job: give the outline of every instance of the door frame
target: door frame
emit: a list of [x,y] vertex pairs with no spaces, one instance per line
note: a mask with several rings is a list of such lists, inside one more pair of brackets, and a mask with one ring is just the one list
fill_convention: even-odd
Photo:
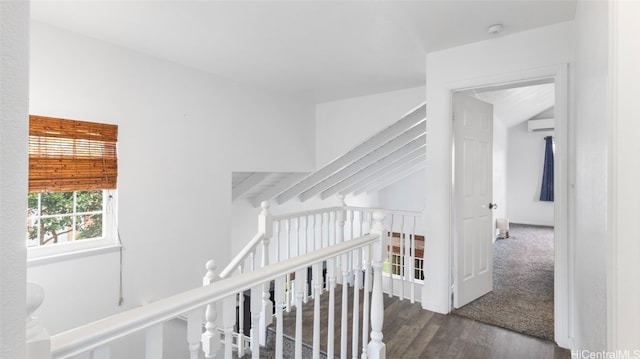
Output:
[[[573,191],[574,185],[569,186],[569,164],[568,160],[574,156],[570,149],[569,142],[574,143],[568,131],[570,126],[568,112],[568,64],[563,64],[549,66],[510,73],[458,81],[448,84],[450,102],[449,117],[451,132],[450,140],[451,158],[453,163],[453,144],[455,134],[453,124],[453,93],[462,91],[480,88],[501,88],[514,87],[539,82],[552,80],[555,84],[555,107],[554,111],[555,123],[556,153],[554,159],[554,252],[554,319],[555,341],[560,347],[573,348],[574,326],[573,302],[574,303],[573,273],[574,263],[572,252],[574,247],[572,211],[569,210],[573,201]],[[450,223],[451,237],[449,249],[450,260],[449,287],[453,293],[456,268],[452,259],[455,254],[453,250],[456,243],[455,228],[456,209],[453,205],[450,210]],[[456,181],[451,181],[450,201],[454,200],[457,188],[453,187]],[[450,292],[449,299],[449,309],[453,308],[453,299]],[[451,176],[456,177],[453,170]]]

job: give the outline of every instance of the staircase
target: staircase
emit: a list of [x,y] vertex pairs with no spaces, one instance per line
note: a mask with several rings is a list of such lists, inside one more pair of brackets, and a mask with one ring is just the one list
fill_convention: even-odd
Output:
[[[185,318],[187,322],[186,342],[190,358],[270,357],[278,358],[289,357],[297,358],[348,357],[384,358],[383,328],[385,303],[394,295],[414,303],[421,292],[423,273],[415,264],[423,259],[416,257],[416,236],[413,229],[421,213],[346,206],[342,196],[340,206],[274,216],[270,213],[268,204],[263,203],[258,232],[242,251],[217,276],[215,263],[209,261],[201,287],[49,337],[32,314],[42,302],[43,296],[34,284],[27,322],[28,332],[28,358],[70,358],[83,353],[90,353],[93,358],[110,358],[110,343],[136,332],[145,332],[146,358],[162,358],[163,324],[174,318]],[[246,315],[251,328],[243,328]],[[272,302],[269,290],[272,284],[274,293]],[[245,314],[245,296],[250,309]]]

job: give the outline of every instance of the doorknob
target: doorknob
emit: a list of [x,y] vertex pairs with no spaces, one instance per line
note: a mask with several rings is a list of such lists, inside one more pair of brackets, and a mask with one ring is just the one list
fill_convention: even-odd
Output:
[[496,209],[498,208],[498,204],[494,203],[489,203],[489,209]]

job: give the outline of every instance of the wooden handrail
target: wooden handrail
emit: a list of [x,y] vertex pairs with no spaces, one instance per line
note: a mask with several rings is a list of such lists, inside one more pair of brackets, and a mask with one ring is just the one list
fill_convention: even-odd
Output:
[[218,281],[211,285],[197,288],[133,309],[78,327],[51,337],[51,346],[53,358],[67,358],[93,350],[130,334],[150,327],[205,306],[210,303],[217,301],[247,289],[293,272],[307,268],[310,264],[317,263],[365,246],[371,245],[380,240],[380,234],[369,234],[353,240],[343,242],[300,256],[266,266],[259,271],[254,271]]

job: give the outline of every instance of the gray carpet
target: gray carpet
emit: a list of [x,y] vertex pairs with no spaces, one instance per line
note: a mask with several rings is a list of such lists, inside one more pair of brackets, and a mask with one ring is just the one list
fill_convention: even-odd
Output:
[[510,238],[497,240],[494,245],[494,291],[462,307],[453,311],[454,314],[544,339],[554,340],[554,268],[553,227],[510,224]]

